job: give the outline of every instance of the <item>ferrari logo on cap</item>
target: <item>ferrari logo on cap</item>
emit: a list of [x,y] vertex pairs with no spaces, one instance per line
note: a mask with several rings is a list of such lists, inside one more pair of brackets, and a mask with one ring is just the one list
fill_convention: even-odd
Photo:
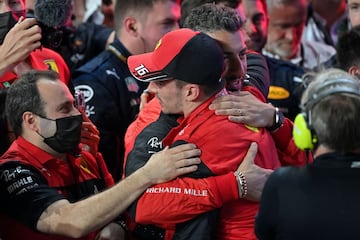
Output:
[[162,39],[160,39],[157,43],[155,47],[155,50],[158,49],[158,46],[159,48],[162,42]]

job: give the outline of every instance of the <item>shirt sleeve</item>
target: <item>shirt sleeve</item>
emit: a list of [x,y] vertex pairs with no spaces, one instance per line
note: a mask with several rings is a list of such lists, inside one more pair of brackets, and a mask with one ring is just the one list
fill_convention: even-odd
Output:
[[185,178],[178,178],[169,182],[155,185],[147,189],[137,203],[136,222],[143,224],[155,224],[162,227],[166,227],[192,219],[200,214],[219,208],[225,203],[239,198],[236,180],[233,172],[219,176],[201,179]]
[[5,213],[29,227],[35,230],[39,218],[45,209],[53,203],[66,197],[58,193],[56,189],[50,187],[44,177],[34,168],[16,161],[11,161],[0,165],[0,195],[3,203],[0,205],[1,211]]
[[245,85],[249,85],[257,88],[262,94],[266,100],[269,92],[270,81],[270,77],[267,63],[264,57],[260,54],[256,52],[252,51],[248,51],[247,54],[247,73],[248,77],[244,83]]
[[293,123],[289,118],[285,118],[284,124],[279,129],[272,133],[272,136],[276,145],[280,161],[282,166],[303,166],[307,163],[312,161],[312,156],[305,151],[299,149],[296,146],[292,136],[293,127]]

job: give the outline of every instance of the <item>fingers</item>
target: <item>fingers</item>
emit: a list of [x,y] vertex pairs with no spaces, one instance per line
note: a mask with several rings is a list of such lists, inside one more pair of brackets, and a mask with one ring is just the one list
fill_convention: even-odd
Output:
[[[197,166],[201,161],[199,157],[202,152],[193,144],[184,144],[172,148],[166,147],[161,151],[157,153],[153,154],[149,160],[143,168],[143,169],[148,175],[150,180],[154,183],[158,183],[170,180],[184,174],[186,174],[197,170]],[[163,166],[160,169],[159,166]]]
[[145,105],[152,99],[154,98],[154,94],[147,89],[146,88],[142,94],[141,93],[140,100],[140,105],[139,109],[142,110]]
[[176,173],[175,177],[176,177],[186,174],[196,171],[198,168],[198,166],[197,165],[193,165],[191,166],[180,168],[179,167],[176,171]]
[[88,143],[99,142],[100,138],[99,135],[86,131],[82,131],[81,134],[81,138],[82,138],[81,142],[83,143],[87,143],[83,141],[85,141],[89,142]]
[[201,162],[200,158],[196,157],[192,158],[190,158],[178,160],[175,164],[176,168],[179,169],[189,166],[194,165],[200,164]]
[[252,142],[249,148],[245,157],[238,168],[237,171],[245,173],[252,167],[256,164],[254,162],[258,149],[257,143],[253,142]]
[[169,151],[174,154],[179,153],[181,153],[188,150],[192,150],[197,149],[196,145],[191,143],[186,143],[188,144],[182,144],[171,148],[167,147],[168,151]]
[[95,134],[99,134],[99,132],[95,125],[87,118],[86,121],[83,122],[82,126],[82,130],[94,133]]

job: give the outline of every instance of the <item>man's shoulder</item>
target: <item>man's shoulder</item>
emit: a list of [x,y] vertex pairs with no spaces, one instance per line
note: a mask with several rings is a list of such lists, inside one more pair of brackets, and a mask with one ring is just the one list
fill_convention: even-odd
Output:
[[291,72],[295,74],[301,75],[305,73],[305,69],[300,66],[294,64],[288,61],[286,61],[279,59],[277,59],[272,57],[266,56],[265,55],[266,61],[269,67],[269,71],[286,71]]
[[321,64],[336,54],[336,49],[333,47],[329,45],[320,42],[310,41],[303,41],[302,44],[303,49],[304,53],[304,58],[307,60],[311,60],[311,58],[319,58]]
[[100,71],[104,68],[111,64],[111,54],[107,51],[106,50],[102,52],[97,56],[93,58],[89,61],[75,70],[73,75],[75,79],[83,74],[91,73],[95,73],[96,71]]
[[76,85],[84,80],[89,81],[107,82],[109,79],[113,80],[117,80],[124,79],[130,75],[131,75],[126,64],[108,51],[105,50],[97,56],[85,64],[74,71],[73,76],[73,81],[74,85]]

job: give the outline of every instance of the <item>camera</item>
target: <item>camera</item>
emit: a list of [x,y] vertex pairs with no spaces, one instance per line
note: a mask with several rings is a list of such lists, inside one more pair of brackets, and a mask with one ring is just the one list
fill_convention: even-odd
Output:
[[40,41],[42,45],[43,46],[52,49],[56,49],[61,45],[63,37],[63,30],[60,28],[49,27],[45,25],[40,22],[38,22],[38,24],[41,29],[41,31],[42,37]]

